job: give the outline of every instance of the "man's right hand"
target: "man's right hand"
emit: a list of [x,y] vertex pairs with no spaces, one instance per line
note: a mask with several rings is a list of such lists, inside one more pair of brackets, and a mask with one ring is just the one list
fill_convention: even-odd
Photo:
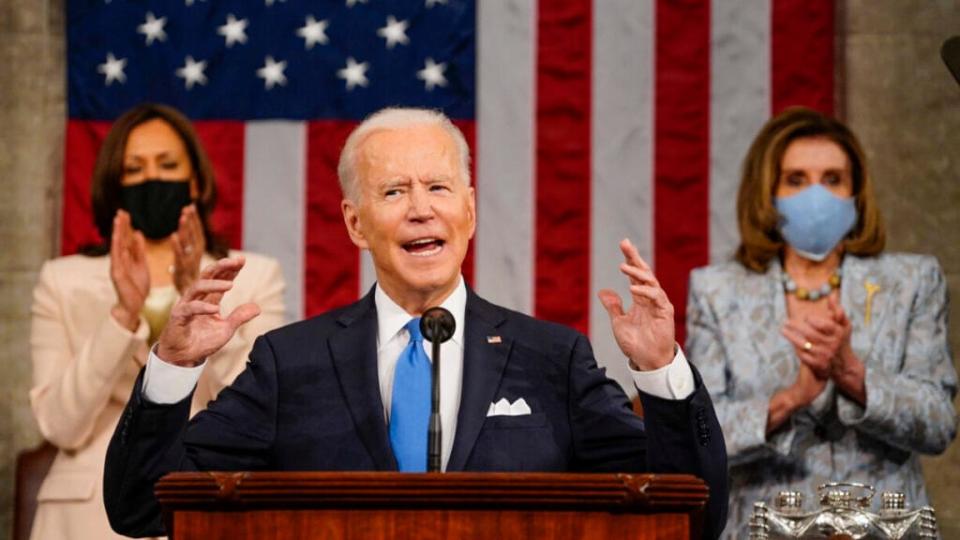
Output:
[[241,325],[259,315],[260,309],[255,303],[249,303],[239,306],[225,318],[220,315],[220,304],[224,293],[231,288],[235,279],[245,262],[241,256],[221,259],[202,270],[198,279],[191,284],[174,306],[169,319],[159,338],[156,353],[159,358],[168,363],[186,367],[193,367],[203,363],[206,357],[214,353],[226,344]]

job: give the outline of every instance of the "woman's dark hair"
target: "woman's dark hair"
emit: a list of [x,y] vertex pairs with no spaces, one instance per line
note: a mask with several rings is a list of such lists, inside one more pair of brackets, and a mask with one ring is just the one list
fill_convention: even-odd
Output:
[[778,229],[780,217],[773,203],[774,194],[781,171],[781,163],[788,146],[797,139],[822,138],[831,141],[842,148],[850,162],[853,185],[853,194],[858,213],[858,222],[844,241],[845,252],[860,256],[873,256],[883,251],[885,243],[885,230],[876,199],[873,193],[872,180],[866,165],[865,154],[859,141],[845,124],[811,109],[800,107],[793,107],[770,119],[755,138],[744,160],[737,202],[737,213],[741,242],[736,253],[736,260],[751,270],[764,273],[772,259],[779,255],[785,244]]
[[228,250],[226,243],[213,232],[210,223],[210,217],[216,202],[216,185],[212,166],[189,120],[174,108],[162,104],[143,103],[127,111],[114,122],[101,147],[93,171],[91,192],[94,221],[103,243],[81,247],[80,253],[91,256],[103,255],[109,252],[113,220],[121,204],[121,186],[124,169],[124,154],[130,132],[139,125],[154,119],[163,120],[176,132],[185,145],[196,181],[197,197],[194,202],[203,228],[207,253],[217,258],[226,257]]

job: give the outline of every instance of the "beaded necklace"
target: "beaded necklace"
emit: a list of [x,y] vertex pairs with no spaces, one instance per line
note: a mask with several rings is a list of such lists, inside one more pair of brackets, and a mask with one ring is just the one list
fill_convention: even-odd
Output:
[[814,289],[809,289],[802,287],[798,287],[794,280],[785,272],[782,275],[783,288],[786,293],[804,301],[816,301],[829,295],[835,289],[839,288],[841,284],[841,269],[837,268],[828,279],[828,281],[818,288]]

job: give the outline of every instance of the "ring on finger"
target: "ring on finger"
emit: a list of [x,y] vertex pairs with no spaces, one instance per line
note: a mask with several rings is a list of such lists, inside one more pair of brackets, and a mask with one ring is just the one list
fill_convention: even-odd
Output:
[[806,351],[810,351],[813,347],[813,345],[810,341],[806,341],[803,345],[803,349]]
[[187,255],[191,255],[193,251],[193,249],[192,245],[186,245],[184,248],[184,253]]

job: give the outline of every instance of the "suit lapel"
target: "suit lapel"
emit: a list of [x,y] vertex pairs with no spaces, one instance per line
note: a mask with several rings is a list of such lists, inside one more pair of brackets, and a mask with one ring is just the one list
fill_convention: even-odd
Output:
[[880,265],[870,264],[873,259],[862,259],[848,254],[844,259],[842,279],[841,298],[842,306],[853,326],[854,331],[851,338],[853,348],[860,358],[866,361],[880,332],[891,300],[899,284],[880,270]]
[[[471,453],[485,419],[490,404],[494,399],[512,347],[512,338],[502,334],[500,327],[505,319],[497,307],[481,299],[469,289],[465,320],[462,396],[459,409],[456,433],[446,471],[459,471],[463,469]],[[499,336],[499,341],[487,339]]]
[[[795,359],[793,347],[780,331],[788,316],[782,281],[783,271],[778,259],[773,259],[767,271],[762,277],[758,288],[750,287],[742,293],[750,296],[740,302],[743,312],[744,329],[748,334],[748,340],[758,358],[764,359],[758,365],[765,366],[773,372],[780,372],[783,361],[788,360],[788,365],[795,365]],[[770,333],[758,334],[749,331],[757,328],[770,329]],[[756,319],[757,314],[766,319]],[[757,310],[760,305],[763,310]]]
[[378,470],[396,470],[397,466],[389,440],[380,391],[377,363],[377,314],[372,290],[363,299],[349,308],[337,321],[344,328],[328,340],[330,353],[342,392],[345,398],[358,434],[374,462]]

